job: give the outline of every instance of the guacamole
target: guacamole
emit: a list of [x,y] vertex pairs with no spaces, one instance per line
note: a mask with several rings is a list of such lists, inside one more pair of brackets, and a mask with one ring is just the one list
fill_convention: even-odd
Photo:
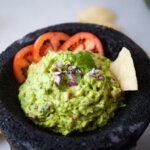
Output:
[[43,127],[50,129],[55,132],[62,133],[64,136],[72,132],[80,132],[92,130],[98,127],[106,124],[110,118],[114,117],[114,111],[118,108],[123,104],[123,99],[121,89],[117,80],[111,73],[109,69],[111,62],[109,59],[96,53],[92,53],[80,51],[70,52],[72,51],[66,51],[54,52],[50,51],[46,56],[44,56],[40,62],[36,64],[32,63],[28,69],[27,78],[25,82],[20,86],[19,91],[19,98],[21,106],[27,117],[28,117],[34,121],[34,123]]

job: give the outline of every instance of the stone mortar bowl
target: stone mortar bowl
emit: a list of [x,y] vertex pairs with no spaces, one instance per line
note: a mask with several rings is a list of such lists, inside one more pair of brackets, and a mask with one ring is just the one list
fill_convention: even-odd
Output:
[[[0,56],[0,128],[10,145],[13,150],[124,150],[128,149],[133,146],[135,146],[136,142],[148,125],[150,120],[150,60],[146,54],[141,48],[125,35],[112,29],[102,26],[92,24],[70,23],[64,24],[56,25],[41,29],[31,33],[18,40],[9,46]],[[14,77],[12,68],[13,58],[16,53],[23,47],[33,43],[42,33],[51,32],[64,32],[70,35],[80,32],[90,32],[94,34],[100,38],[102,42],[105,52],[105,56],[111,59],[111,60],[115,60],[119,52],[123,46],[129,49],[133,58],[136,70],[139,88],[139,91],[125,92],[125,102],[127,106],[118,110],[115,117],[110,120],[108,124],[93,131],[81,133],[79,134],[75,133],[68,136],[64,136],[52,132],[37,126],[32,123],[24,114],[20,107],[20,105],[17,97],[19,84],[16,81]]]

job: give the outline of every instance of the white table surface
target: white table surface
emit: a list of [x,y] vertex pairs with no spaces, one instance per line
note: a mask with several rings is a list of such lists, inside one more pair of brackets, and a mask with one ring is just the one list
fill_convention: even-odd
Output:
[[[75,22],[77,19],[79,10],[95,5],[98,5],[107,8],[113,12],[117,17],[116,23],[122,30],[126,34],[137,43],[146,51],[150,53],[150,11],[144,2],[144,0],[23,0],[0,0],[0,53],[10,44],[14,41],[20,38],[24,35],[28,33],[37,29],[45,27],[51,25],[66,22]],[[139,140],[136,147],[132,150],[150,150],[150,141],[149,143],[150,135],[150,126],[149,126]],[[0,150],[10,150],[9,146],[7,142],[4,137],[0,137]]]

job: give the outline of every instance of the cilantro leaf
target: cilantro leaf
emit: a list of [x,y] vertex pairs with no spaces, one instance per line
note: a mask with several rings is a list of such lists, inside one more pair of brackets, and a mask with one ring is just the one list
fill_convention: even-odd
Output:
[[41,115],[46,115],[49,110],[50,104],[44,104],[41,109],[40,112],[43,114]]
[[83,52],[79,51],[81,52],[75,53],[77,54],[72,55],[73,61],[74,59],[74,63],[77,67],[81,68],[79,67],[84,68],[88,68],[93,69],[91,68],[96,68],[95,62],[94,61],[90,53],[90,52],[87,51]]
[[81,79],[81,76],[79,72],[77,70],[75,74],[76,78],[75,80],[76,82],[77,83],[79,84]]

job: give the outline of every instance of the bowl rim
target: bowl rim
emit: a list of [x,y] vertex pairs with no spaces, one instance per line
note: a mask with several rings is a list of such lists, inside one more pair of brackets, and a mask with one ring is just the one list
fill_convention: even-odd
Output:
[[[44,138],[49,138],[50,136],[48,133],[42,133],[37,129],[36,128],[33,135],[33,129],[24,125],[24,123],[20,120],[10,111],[7,108],[3,103],[1,99],[0,100],[0,127],[3,133],[11,145],[17,149],[23,149],[28,148],[35,149],[40,147],[41,145],[38,144],[39,140],[37,137],[40,135],[44,136]],[[15,45],[23,45],[24,41],[26,46],[29,42],[30,44],[35,33],[39,33],[35,36],[38,36],[42,34],[42,33],[46,33],[48,30],[52,31],[56,29],[57,30],[61,28],[67,30],[67,29],[71,30],[71,26],[76,26],[78,29],[83,28],[86,26],[89,31],[91,27],[92,28],[96,30],[102,30],[115,34],[119,35],[122,38],[126,38],[128,42],[133,44],[138,49],[142,50],[142,49],[126,36],[123,34],[110,28],[98,25],[93,24],[77,23],[63,23],[65,24],[60,24],[51,26],[37,30],[26,35],[23,38],[16,41],[8,47],[5,51],[0,54],[0,58],[6,54],[7,53],[11,51],[11,47]],[[124,130],[128,131],[125,136],[118,139],[118,140],[114,141],[114,137],[117,138],[117,135],[114,135],[120,130],[122,130],[119,125],[114,128],[111,133],[109,133],[113,138],[108,139],[105,137],[102,139],[107,140],[111,142],[109,144],[105,143],[104,146],[108,149],[112,148],[113,149],[117,143],[121,143],[121,147],[125,147],[129,146],[134,145],[137,140],[141,135],[149,124],[150,118],[146,116],[147,118],[136,124],[131,124],[130,128],[134,128],[134,131],[131,131],[128,127],[123,129]],[[70,144],[67,148],[67,144],[71,143],[77,145],[76,147],[80,149],[87,146],[83,144],[85,143],[89,143],[93,142],[97,147],[97,142],[102,140],[97,135],[95,137],[95,131],[89,136],[91,137],[87,139],[81,135],[76,135],[73,137],[69,136],[63,137],[59,135],[55,135],[55,137],[54,138],[51,134],[51,140],[52,138],[56,141],[55,143],[56,145],[58,141],[62,140],[64,141],[60,144],[66,143],[65,144],[66,149],[75,149],[70,147]],[[29,138],[28,140],[22,139],[24,138],[20,139],[19,140],[20,136],[15,136],[17,131],[13,131],[12,126],[7,125],[6,128],[4,125],[8,124],[13,122],[19,124],[21,128],[22,128],[24,133],[29,135],[28,136]],[[1,67],[2,67],[6,64],[8,60],[4,60],[4,61],[0,66]],[[135,131],[139,132],[134,136],[135,140],[132,140],[132,136]],[[106,125],[97,131],[99,132],[106,129]],[[150,58],[146,58],[147,56],[144,51],[141,52],[144,53],[145,60]],[[43,139],[42,143],[44,143],[48,140]],[[146,111],[148,112],[150,117],[150,111]],[[107,131],[104,135],[108,135]],[[114,122],[113,126],[117,125]],[[23,40],[28,39],[27,42]],[[33,142],[29,142],[29,140],[30,139]],[[21,131],[21,129],[18,129],[18,131]],[[62,149],[63,147],[59,148]],[[32,133],[31,135],[29,134]],[[82,143],[79,142],[81,141]],[[101,148],[103,147],[98,147]]]

